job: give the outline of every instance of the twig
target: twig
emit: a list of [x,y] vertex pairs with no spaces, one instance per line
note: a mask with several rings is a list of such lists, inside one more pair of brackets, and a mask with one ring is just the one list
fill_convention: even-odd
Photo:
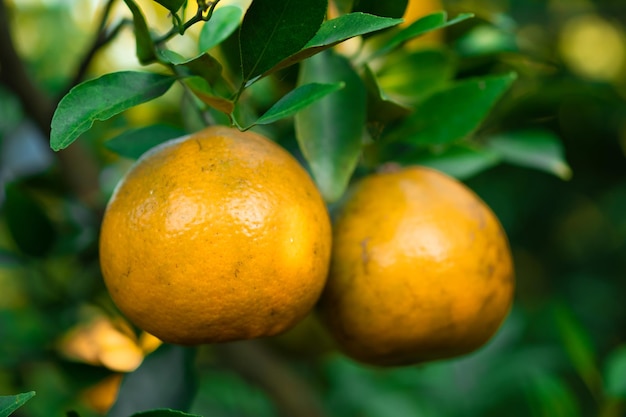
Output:
[[221,363],[236,371],[243,377],[262,388],[274,401],[281,415],[285,417],[323,417],[327,416],[321,404],[309,385],[297,375],[259,341],[246,341],[214,346]]
[[[57,104],[43,91],[34,84],[15,48],[9,27],[8,11],[4,0],[0,0],[0,82],[13,92],[20,101],[24,110],[43,133],[47,141],[50,134],[50,124]],[[79,143],[55,154],[57,158],[65,181],[67,185],[81,201],[91,206],[97,205],[96,198],[98,194],[98,168],[93,158]]]
[[97,34],[92,43],[80,62],[73,78],[68,84],[67,88],[60,94],[60,98],[66,95],[72,87],[80,83],[83,79],[88,68],[96,53],[104,46],[114,39],[122,27],[126,24],[125,20],[120,21],[116,26],[109,30],[107,30],[106,23],[110,15],[113,6],[116,0],[108,0],[103,10],[100,21],[98,25]]

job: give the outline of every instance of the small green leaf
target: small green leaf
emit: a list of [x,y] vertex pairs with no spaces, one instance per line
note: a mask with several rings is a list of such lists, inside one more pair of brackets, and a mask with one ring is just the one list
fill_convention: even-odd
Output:
[[285,59],[262,75],[266,75],[299,62],[348,39],[394,26],[402,22],[402,20],[375,16],[359,12],[347,14],[331,20],[325,21],[315,35],[301,50]]
[[383,126],[393,121],[406,117],[411,113],[412,109],[395,101],[386,94],[379,85],[378,80],[376,76],[368,65],[364,65],[362,75],[368,94],[367,106],[368,108],[368,123]]
[[320,27],[324,18],[328,4],[326,0],[309,0],[305,2],[297,0],[255,0],[248,9],[244,17],[240,30],[240,45],[242,64],[243,84],[254,78],[263,74],[281,61],[297,52],[313,37]]
[[22,406],[35,395],[35,391],[14,395],[8,396],[0,396],[0,417],[7,417],[15,411]]
[[504,133],[490,139],[487,145],[492,149],[501,155],[504,161],[521,166],[545,171],[555,175],[564,180],[570,179],[572,175],[572,171],[565,159],[563,147],[560,139],[550,132],[541,130],[525,130],[514,132]]
[[183,136],[187,133],[179,128],[168,125],[160,124],[143,127],[128,131],[105,142],[103,146],[119,155],[131,159],[138,159],[141,155],[155,146],[172,139]]
[[184,79],[183,81],[200,100],[205,104],[226,114],[230,115],[234,110],[235,105],[233,101],[216,93],[210,84],[203,78],[197,76],[193,76]]
[[164,7],[168,10],[173,13],[176,13],[183,5],[186,1],[187,0],[153,0]]
[[54,114],[51,125],[51,136],[50,143],[53,150],[57,151],[68,146],[92,126],[95,120],[106,120],[127,109],[160,96],[166,92],[175,81],[174,77],[152,73],[142,72],[125,71],[106,74],[98,78],[84,82],[74,87],[60,102]]
[[278,101],[265,113],[255,122],[256,125],[269,124],[281,119],[291,116],[306,107],[325,96],[340,89],[345,85],[341,82],[337,82],[329,84],[312,83],[301,85],[294,89],[284,96]]
[[395,101],[412,107],[447,85],[453,78],[456,68],[454,56],[443,49],[428,49],[408,52],[403,50],[388,56],[383,65],[376,73],[376,77],[381,88],[387,96]]
[[20,250],[25,254],[35,257],[42,257],[49,253],[57,238],[57,234],[51,221],[42,207],[36,200],[15,183],[9,183],[5,189],[5,195],[6,199],[4,205],[5,216],[10,234]]
[[460,81],[443,90],[434,93],[419,105],[413,114],[406,119],[400,126],[389,132],[386,141],[391,142],[409,143],[418,146],[449,144],[469,136],[481,123],[495,104],[508,89],[516,78],[514,72],[505,75],[491,76]]
[[604,377],[606,394],[611,397],[617,398],[626,399],[626,344],[611,352],[606,361]]
[[296,136],[301,149],[310,166],[314,178],[324,198],[329,202],[337,201],[342,195],[349,182],[360,155],[366,116],[366,91],[362,81],[347,59],[328,50],[304,61],[301,66],[298,84],[303,85],[314,82],[325,83],[345,82],[345,87],[319,100],[297,113],[295,119]]
[[109,412],[108,417],[125,417],[146,410],[159,409],[164,408],[178,410],[187,410],[190,406],[197,387],[197,376],[193,365],[196,349],[165,344],[145,358],[139,368],[133,372],[125,375],[121,385],[117,400]]
[[155,47],[145,19],[141,10],[134,0],[124,0],[124,1],[130,10],[133,16],[133,22],[136,41],[136,54],[140,63],[145,64],[155,61]]
[[144,411],[133,414],[131,417],[202,417],[195,414],[191,414],[176,410],[168,409],[155,409],[153,410]]
[[209,21],[204,23],[200,33],[198,42],[200,51],[207,51],[218,45],[232,34],[239,26],[244,12],[240,7],[230,5],[222,7],[216,9]]
[[413,158],[400,157],[400,162],[415,164],[426,166],[436,169],[463,181],[499,163],[501,158],[497,153],[488,149],[465,145],[456,145],[446,149],[440,153],[424,155]]
[[392,37],[380,48],[373,54],[373,57],[378,57],[391,51],[405,42],[434,30],[441,29],[458,23],[473,17],[473,13],[463,13],[451,20],[447,20],[447,13],[442,11],[422,17],[404,29],[400,31]]
[[196,75],[202,77],[212,84],[221,79],[222,67],[218,60],[209,54],[208,53],[204,53],[192,58],[186,58],[174,51],[166,49],[163,49],[158,52],[159,58],[162,62],[171,64],[184,72],[178,75],[185,76]]

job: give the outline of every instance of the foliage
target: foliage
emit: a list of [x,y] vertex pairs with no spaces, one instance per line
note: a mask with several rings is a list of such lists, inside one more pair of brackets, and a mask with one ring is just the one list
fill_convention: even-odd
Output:
[[[464,180],[494,209],[508,233],[515,258],[518,289],[515,307],[497,337],[484,349],[467,357],[410,368],[374,369],[355,364],[329,348],[317,332],[296,350],[281,337],[260,342],[186,349],[165,345],[148,355],[138,369],[125,375],[111,415],[198,415],[487,416],[622,415],[626,406],[626,317],[619,296],[625,289],[626,212],[624,49],[606,50],[607,60],[597,58],[604,48],[570,44],[562,34],[601,33],[622,36],[625,28],[601,16],[626,13],[604,1],[586,2],[582,11],[548,2],[510,3],[451,1],[413,23],[398,27],[407,1],[335,0],[328,9],[327,1],[263,0],[246,1],[109,0],[90,11],[89,2],[0,2],[0,181],[4,190],[0,205],[0,394],[26,393],[0,397],[0,416],[101,415],[109,411],[93,401],[93,389],[120,372],[109,365],[129,350],[147,352],[144,335],[124,322],[104,291],[97,260],[97,237],[102,206],[133,159],[157,144],[215,123],[260,131],[292,152],[308,168],[332,210],[353,180],[388,163],[428,165]],[[91,322],[94,316],[106,316],[112,331],[95,339],[104,358],[87,349],[68,351],[61,342],[78,324]],[[424,33],[445,30],[445,43],[416,45]],[[121,54],[132,49],[135,58],[124,60]],[[575,59],[586,50],[588,59]]]

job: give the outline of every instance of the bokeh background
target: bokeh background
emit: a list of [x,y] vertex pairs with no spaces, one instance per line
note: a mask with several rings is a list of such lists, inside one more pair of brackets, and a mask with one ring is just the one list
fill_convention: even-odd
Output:
[[[104,415],[114,400],[123,375],[143,366],[121,386],[120,402],[143,397],[148,408],[152,399],[168,391],[192,412],[206,416],[276,416],[281,414],[281,402],[293,398],[314,402],[308,415],[387,417],[442,416],[626,416],[626,82],[626,3],[616,0],[451,0],[423,2],[426,9],[476,13],[476,17],[430,37],[417,47],[447,49],[459,59],[459,76],[483,75],[513,68],[520,75],[512,90],[497,105],[482,130],[525,129],[553,132],[562,142],[567,166],[537,160],[538,170],[500,163],[464,179],[497,213],[508,234],[516,264],[517,290],[514,308],[497,336],[482,350],[463,358],[397,369],[379,369],[360,366],[336,352],[313,317],[287,336],[230,348],[204,347],[195,352],[168,346],[131,328],[114,310],[101,282],[97,257],[98,210],[131,162],[109,153],[101,143],[131,127],[162,119],[181,126],[194,125],[178,104],[180,92],[175,89],[162,98],[98,124],[81,139],[89,166],[83,173],[97,177],[98,188],[84,190],[92,206],[69,190],[63,176],[63,162],[49,150],[46,136],[27,107],[15,96],[12,86],[0,83],[0,228],[0,396],[35,390],[38,395],[16,414],[27,417],[60,416],[73,409],[83,416]],[[34,81],[50,98],[62,94],[86,48],[91,44],[103,1],[67,0],[4,0],[16,48]],[[116,40],[100,50],[87,70],[87,78],[120,69],[137,68],[132,31],[123,28]],[[139,1],[150,22],[168,28],[167,13],[154,2]],[[197,31],[177,41],[179,50],[195,50]],[[113,20],[127,13],[122,1],[116,3]],[[272,97],[269,84],[258,99]],[[111,415],[127,415],[120,406]],[[4,72],[9,63],[0,61]]]

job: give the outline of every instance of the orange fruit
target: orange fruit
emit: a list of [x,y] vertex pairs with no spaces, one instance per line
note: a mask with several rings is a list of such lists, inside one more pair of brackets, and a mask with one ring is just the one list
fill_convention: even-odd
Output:
[[139,327],[164,341],[186,345],[246,339],[277,334],[293,326],[309,312],[317,300],[325,283],[329,262],[331,239],[330,223],[325,205],[309,175],[288,152],[261,135],[223,127],[210,127],[195,134],[165,143],[144,154],[119,183],[107,206],[101,228],[100,259],[104,280],[112,299],[122,312]]
[[495,215],[474,193],[458,181],[432,169],[420,167],[412,167],[386,172],[380,172],[366,177],[350,189],[333,226],[333,249],[328,282],[318,305],[323,319],[342,350],[355,359],[372,365],[403,365],[456,356],[470,352],[484,344],[499,328],[511,306],[514,286],[513,266],[507,239]]

